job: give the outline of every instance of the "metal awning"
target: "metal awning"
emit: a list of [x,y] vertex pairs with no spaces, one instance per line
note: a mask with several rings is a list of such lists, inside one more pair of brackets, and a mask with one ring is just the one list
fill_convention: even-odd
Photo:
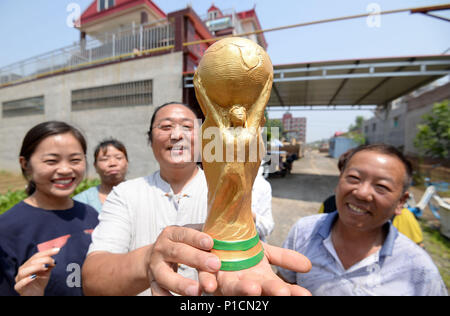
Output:
[[[268,104],[269,107],[313,106],[352,106],[383,105],[439,78],[450,74],[450,55],[438,55],[436,56],[423,56],[349,60],[303,63],[274,66],[274,82],[271,97]],[[184,88],[193,88],[193,74],[184,77]]]

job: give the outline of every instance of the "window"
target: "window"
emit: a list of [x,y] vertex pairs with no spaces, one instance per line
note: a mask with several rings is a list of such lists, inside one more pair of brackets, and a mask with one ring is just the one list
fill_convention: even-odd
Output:
[[376,130],[376,123],[373,123],[372,126],[372,131],[375,132]]
[[3,118],[23,116],[44,114],[44,96],[38,96],[40,97],[35,97],[17,100],[5,102],[2,103],[2,114]]
[[98,0],[97,2],[98,8],[98,12],[108,9],[112,8],[114,5],[114,0]]
[[152,105],[152,80],[146,80],[144,81],[139,81],[99,87],[76,90],[72,91],[72,111],[80,111],[92,109],[133,106],[144,105]]
[[212,11],[208,13],[209,16],[209,20],[213,20],[217,18],[219,16],[219,12],[217,11]]
[[141,20],[141,24],[145,24],[148,23],[148,14],[145,12],[140,12]]
[[399,126],[399,118],[400,120],[399,116],[397,116],[393,118],[393,127],[396,128]]

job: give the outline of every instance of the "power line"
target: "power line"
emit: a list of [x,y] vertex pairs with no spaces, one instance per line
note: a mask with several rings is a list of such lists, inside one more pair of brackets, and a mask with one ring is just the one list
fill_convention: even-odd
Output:
[[240,37],[259,34],[288,29],[293,28],[301,27],[318,24],[347,20],[377,15],[383,15],[399,13],[405,12],[418,13],[426,13],[430,11],[445,10],[450,9],[450,4],[446,4],[444,5],[410,8],[391,10],[378,12],[374,13],[372,12],[360,14],[334,18],[320,20],[302,23],[295,24],[260,30],[238,34],[232,35],[228,35],[207,39],[183,43],[183,47],[205,43],[213,42],[232,36]]

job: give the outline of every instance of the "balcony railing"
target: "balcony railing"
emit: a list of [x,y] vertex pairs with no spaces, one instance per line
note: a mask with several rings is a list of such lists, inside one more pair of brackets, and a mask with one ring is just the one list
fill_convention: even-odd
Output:
[[9,65],[0,69],[0,87],[40,78],[64,72],[130,58],[172,49],[175,43],[174,28],[172,24],[167,22],[162,25],[155,26],[149,25],[142,25],[128,30],[105,35],[103,40],[91,39],[83,40],[73,45],[62,48]]

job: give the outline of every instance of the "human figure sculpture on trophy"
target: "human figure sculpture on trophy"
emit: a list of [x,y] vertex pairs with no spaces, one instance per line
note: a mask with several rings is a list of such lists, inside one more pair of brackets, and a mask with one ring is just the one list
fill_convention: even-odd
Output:
[[202,136],[202,162],[208,186],[208,216],[203,230],[215,240],[212,252],[222,260],[221,271],[236,271],[249,268],[259,263],[265,255],[256,230],[251,209],[252,187],[265,151],[260,129],[265,124],[264,111],[269,99],[273,80],[273,66],[267,53],[253,41],[244,38],[232,37],[219,40],[207,50],[200,62],[194,77],[194,83],[197,99],[205,116],[205,121],[202,127],[202,135],[211,134],[207,129],[214,129],[216,147],[213,156],[204,151],[210,141]]

